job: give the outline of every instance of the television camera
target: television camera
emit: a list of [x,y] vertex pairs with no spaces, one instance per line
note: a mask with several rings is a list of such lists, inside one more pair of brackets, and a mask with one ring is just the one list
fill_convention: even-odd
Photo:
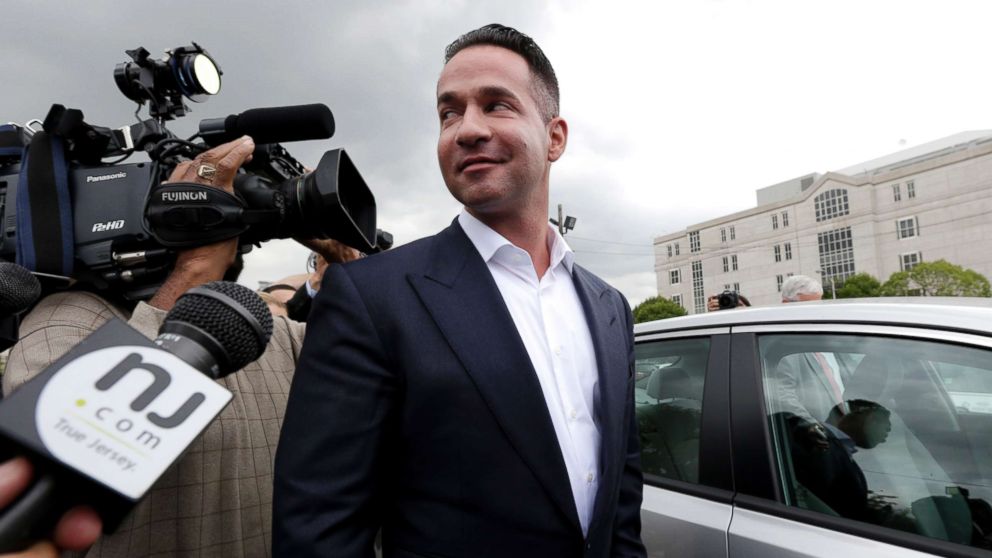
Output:
[[[19,261],[49,283],[80,283],[98,290],[113,290],[134,301],[151,297],[165,278],[179,250],[237,237],[243,253],[269,239],[293,237],[299,239],[332,238],[368,254],[388,247],[392,237],[376,228],[376,199],[343,149],[327,150],[314,170],[307,169],[282,146],[283,142],[330,138],[334,131],[334,118],[326,105],[310,105],[254,109],[236,115],[200,121],[198,134],[183,140],[168,130],[165,123],[190,112],[184,99],[199,103],[220,92],[222,71],[208,52],[195,43],[166,51],[166,57],[154,60],[143,46],[126,52],[132,60],[117,65],[113,75],[120,92],[139,104],[136,117],[147,104],[149,118],[115,129],[86,124],[81,111],[54,104],[44,121],[0,126],[0,258]],[[246,133],[252,136],[257,146],[251,161],[237,173],[234,196],[219,189],[183,183],[163,183],[178,163]],[[147,154],[149,162],[122,162],[139,151]]]

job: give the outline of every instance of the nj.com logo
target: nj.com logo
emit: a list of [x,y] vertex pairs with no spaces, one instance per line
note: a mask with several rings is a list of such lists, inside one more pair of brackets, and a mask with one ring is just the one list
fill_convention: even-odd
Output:
[[[140,353],[132,352],[97,381],[94,386],[97,390],[107,391],[114,387],[127,377],[145,372],[151,375],[153,382],[131,401],[129,407],[131,411],[142,412],[172,384],[172,375],[163,367],[145,361]],[[198,392],[193,392],[184,403],[169,416],[165,416],[153,411],[147,413],[146,418],[150,423],[164,429],[172,429],[182,424],[205,400],[205,394]],[[115,430],[120,433],[127,434],[134,431],[134,420],[126,416],[119,418],[120,414],[113,406],[101,406],[93,414],[98,421],[112,423]],[[157,447],[162,438],[148,430],[141,430],[136,437],[136,441],[152,447]]]
[[54,457],[125,494],[140,496],[151,484],[196,438],[231,399],[230,392],[170,353],[157,348],[137,346],[125,346],[100,349],[83,355],[69,362],[51,376],[40,393],[35,410],[36,428],[44,446]]

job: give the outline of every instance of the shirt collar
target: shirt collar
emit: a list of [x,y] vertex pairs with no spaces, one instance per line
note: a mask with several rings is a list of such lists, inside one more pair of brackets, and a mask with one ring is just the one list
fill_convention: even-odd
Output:
[[[508,240],[481,221],[463,209],[458,217],[459,224],[486,263],[491,261],[499,249],[505,246],[512,246],[519,249]],[[548,224],[551,234],[549,234],[550,269],[554,269],[558,265],[562,263],[570,274],[574,264],[574,253],[557,229]]]

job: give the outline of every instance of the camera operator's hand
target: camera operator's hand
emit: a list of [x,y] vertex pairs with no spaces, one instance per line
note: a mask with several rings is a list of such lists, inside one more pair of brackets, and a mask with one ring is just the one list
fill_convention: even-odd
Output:
[[360,258],[362,253],[334,239],[296,239],[300,243],[309,248],[317,254],[315,271],[311,272],[307,280],[313,290],[319,290],[323,274],[329,263],[345,263]]
[[[81,551],[92,545],[98,538],[102,527],[100,518],[90,507],[78,506],[71,509],[63,515],[53,532],[52,540],[38,542],[22,552],[0,556],[0,558],[57,558],[59,549]],[[21,456],[0,464],[0,509],[4,509],[18,497],[29,486],[32,475],[32,468],[30,462]]]
[[[224,241],[179,252],[174,269],[150,301],[150,305],[165,310],[171,309],[178,297],[192,287],[223,278],[226,271],[234,263],[238,245],[237,237]],[[236,140],[220,145],[202,153],[192,160],[181,163],[174,169],[167,182],[190,182],[217,187],[230,193],[234,192],[234,179],[240,166],[250,160],[255,147],[254,141],[248,135]]]
[[[721,309],[719,303],[719,299],[720,295],[713,295],[707,298],[707,312],[717,311]],[[739,296],[737,304],[737,308],[741,308],[750,306],[745,297]]]

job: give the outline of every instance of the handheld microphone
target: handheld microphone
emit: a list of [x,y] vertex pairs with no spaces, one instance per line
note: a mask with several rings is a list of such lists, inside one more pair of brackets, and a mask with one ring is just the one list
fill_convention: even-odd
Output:
[[18,315],[28,309],[40,297],[41,289],[39,281],[29,270],[15,263],[0,261],[0,351],[6,350],[14,345],[19,339],[19,319]]
[[0,261],[0,316],[5,317],[18,314],[30,307],[40,296],[41,288],[39,281],[29,270],[15,263]]
[[230,115],[225,118],[206,119],[201,121],[199,127],[199,134],[208,145],[215,146],[238,138],[244,135],[250,135],[256,144],[264,144],[290,142],[330,138],[334,135],[335,128],[333,116],[329,108],[323,104],[302,105],[251,109],[239,114]]
[[39,473],[39,479],[15,504],[0,512],[0,553],[21,549],[34,540],[45,537],[63,512],[76,504],[93,506],[103,521],[105,533],[113,532],[122,519],[234,397],[228,390],[213,381],[254,361],[263,353],[272,331],[272,317],[259,295],[239,284],[218,281],[186,291],[168,314],[154,343],[118,319],[108,322],[0,404],[0,446],[12,454],[27,455]]

